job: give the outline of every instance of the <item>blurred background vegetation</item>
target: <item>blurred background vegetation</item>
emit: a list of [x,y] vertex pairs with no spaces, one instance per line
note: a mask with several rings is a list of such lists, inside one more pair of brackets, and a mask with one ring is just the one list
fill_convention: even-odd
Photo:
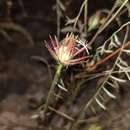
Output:
[[[45,100],[50,84],[52,80],[52,76],[54,72],[55,64],[53,60],[48,53],[44,46],[43,40],[49,40],[49,35],[53,36],[58,34],[60,41],[65,35],[67,31],[71,32],[72,31],[88,41],[92,38],[101,23],[97,23],[92,26],[85,27],[90,29],[87,36],[83,34],[84,29],[82,25],[83,18],[83,14],[81,14],[80,20],[78,23],[78,31],[71,28],[64,28],[68,18],[72,19],[76,17],[81,7],[83,0],[62,0],[62,3],[58,3],[60,8],[58,13],[57,8],[56,0],[0,0],[0,130],[63,130],[63,126],[67,129],[70,125],[64,117],[64,113],[60,113],[56,114],[52,113],[52,117],[50,117],[44,121],[42,118],[34,119],[30,118],[35,111]],[[107,101],[108,110],[104,111],[98,110],[95,114],[89,113],[87,119],[83,121],[83,124],[81,130],[130,130],[130,112],[129,107],[130,93],[129,82],[116,89],[117,93],[116,95],[117,99],[116,101],[112,102],[112,100]],[[70,105],[69,101],[65,108],[60,101],[61,106],[60,111],[63,111],[68,108],[75,113],[80,110],[80,107],[83,103],[84,99],[88,99],[95,90],[93,89],[105,79],[102,78],[92,82],[88,81],[87,86],[90,86],[85,88],[86,82],[82,86],[77,101]],[[115,0],[88,0],[88,10],[87,14],[89,19],[91,18],[90,23],[94,21],[95,16],[100,16],[100,9],[109,10],[113,7]],[[92,45],[93,49],[92,52],[95,52],[95,49],[101,45],[109,36],[118,29],[116,22],[114,21],[100,36],[96,38],[95,42],[96,44]],[[76,82],[73,79],[74,75],[80,67],[76,69],[70,67],[64,77],[66,84],[72,85],[72,89],[67,97],[70,97]],[[128,16],[129,12],[128,12],[122,16],[121,19],[122,24],[129,20]],[[60,20],[60,33],[58,33],[58,23],[57,14],[59,13]],[[52,111],[57,113],[57,111],[51,108]],[[130,10],[128,5],[127,7],[129,11]],[[64,118],[59,118],[59,115]],[[52,123],[52,126],[47,124]],[[100,17],[104,18],[104,15]],[[67,77],[71,75],[71,78]],[[121,20],[116,20],[119,22]],[[109,68],[109,63],[107,67]]]

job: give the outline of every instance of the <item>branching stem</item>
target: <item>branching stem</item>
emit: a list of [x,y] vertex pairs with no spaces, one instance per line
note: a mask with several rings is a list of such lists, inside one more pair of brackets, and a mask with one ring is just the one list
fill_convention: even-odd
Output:
[[87,4],[88,0],[84,0],[84,2],[82,4],[78,14],[75,19],[74,26],[73,24],[73,28],[75,28],[80,16],[81,16],[81,14],[83,10],[85,5]]
[[97,66],[102,65],[100,64],[105,64],[103,63],[107,61],[118,53],[123,49],[129,46],[130,46],[130,41],[129,41],[123,46],[122,46],[109,55],[103,59],[99,61],[95,64],[89,67],[89,69],[93,70],[97,68]]
[[129,0],[125,0],[121,6],[120,7],[110,19],[110,17],[114,11],[116,7],[116,4],[114,5],[107,17],[103,25],[101,25],[101,26],[96,33],[92,39],[88,44],[90,47],[96,39],[99,34],[104,31],[104,30],[115,18],[126,4],[128,1]]

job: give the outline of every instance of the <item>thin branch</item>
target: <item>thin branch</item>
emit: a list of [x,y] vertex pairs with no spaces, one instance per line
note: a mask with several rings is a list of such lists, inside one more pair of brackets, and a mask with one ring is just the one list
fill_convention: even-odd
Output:
[[85,5],[88,1],[89,0],[84,0],[84,2],[82,4],[78,14],[75,19],[74,25],[73,28],[75,28],[79,18],[80,17]]
[[112,53],[103,59],[99,61],[95,64],[91,66],[89,66],[89,70],[93,70],[97,68],[97,66],[98,66],[105,63],[107,61],[118,53],[123,49],[129,46],[130,46],[130,41],[129,41],[124,45],[123,45]]
[[[119,48],[115,52],[109,55],[100,61],[97,62],[96,64],[89,66],[89,68],[87,68],[87,70],[90,70],[90,71],[96,69],[96,67],[101,64],[102,64],[115,55],[120,51],[121,48]],[[110,41],[112,37],[113,37],[116,33],[120,32],[123,28],[130,24],[130,21],[121,26],[116,32],[113,33],[112,36],[105,41],[104,43],[104,46],[107,42]],[[124,48],[125,48],[130,45],[127,45],[127,43],[125,44]],[[128,33],[128,29],[127,29],[127,33]],[[126,39],[125,37],[124,39]],[[126,36],[125,36],[126,37]]]
[[[103,25],[102,24],[98,31],[96,33],[92,39],[88,44],[90,47],[96,39],[98,35],[99,35],[102,31],[104,31],[104,30],[115,18],[126,4],[128,2],[128,0],[125,0],[124,2],[111,18],[110,17],[114,11],[116,7],[116,4],[113,6],[112,10],[110,12],[107,17]],[[109,18],[110,18],[110,19]]]
[[59,1],[61,0],[56,0],[56,7],[57,19],[57,36],[59,40],[60,38],[60,12]]
[[84,8],[84,34],[87,35],[87,21],[88,9],[88,1],[87,1]]

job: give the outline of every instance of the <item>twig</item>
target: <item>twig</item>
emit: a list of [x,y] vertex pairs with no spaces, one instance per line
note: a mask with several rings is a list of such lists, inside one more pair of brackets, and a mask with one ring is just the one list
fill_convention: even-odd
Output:
[[[114,20],[114,19],[126,4],[128,2],[128,0],[125,0],[124,3],[121,5],[120,8],[115,12],[115,14],[111,17],[112,14],[114,11],[116,7],[116,4],[113,7],[109,13],[103,25],[101,25],[101,27],[99,29],[96,33],[90,42],[88,43],[88,46],[91,46],[96,39],[97,37],[101,32],[104,31],[105,28]],[[110,17],[111,17],[111,18]],[[110,18],[110,19],[109,19]]]
[[114,52],[103,59],[99,61],[95,64],[91,66],[89,66],[88,70],[93,70],[97,68],[97,66],[101,65],[102,64],[107,61],[118,53],[123,49],[129,46],[130,45],[130,41],[127,42],[127,43],[116,50]]
[[49,106],[48,108],[52,111],[56,113],[62,117],[72,122],[73,120],[74,122],[74,119],[68,115],[62,112],[57,110],[52,107]]
[[84,2],[82,4],[78,14],[75,19],[74,25],[73,28],[75,28],[79,18],[82,12],[85,5],[88,1],[89,0],[84,0]]
[[60,38],[60,13],[59,0],[56,0],[56,7],[57,19],[57,36],[59,40]]
[[86,2],[84,9],[84,34],[87,35],[87,21],[88,9],[88,2]]

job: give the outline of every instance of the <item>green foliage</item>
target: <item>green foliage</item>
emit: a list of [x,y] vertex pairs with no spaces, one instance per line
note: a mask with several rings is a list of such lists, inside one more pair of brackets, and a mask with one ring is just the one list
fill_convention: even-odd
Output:
[[88,32],[92,31],[92,30],[97,28],[99,26],[100,22],[100,12],[97,12],[89,18],[88,25]]
[[101,130],[100,127],[99,127],[96,125],[91,125],[88,130]]

